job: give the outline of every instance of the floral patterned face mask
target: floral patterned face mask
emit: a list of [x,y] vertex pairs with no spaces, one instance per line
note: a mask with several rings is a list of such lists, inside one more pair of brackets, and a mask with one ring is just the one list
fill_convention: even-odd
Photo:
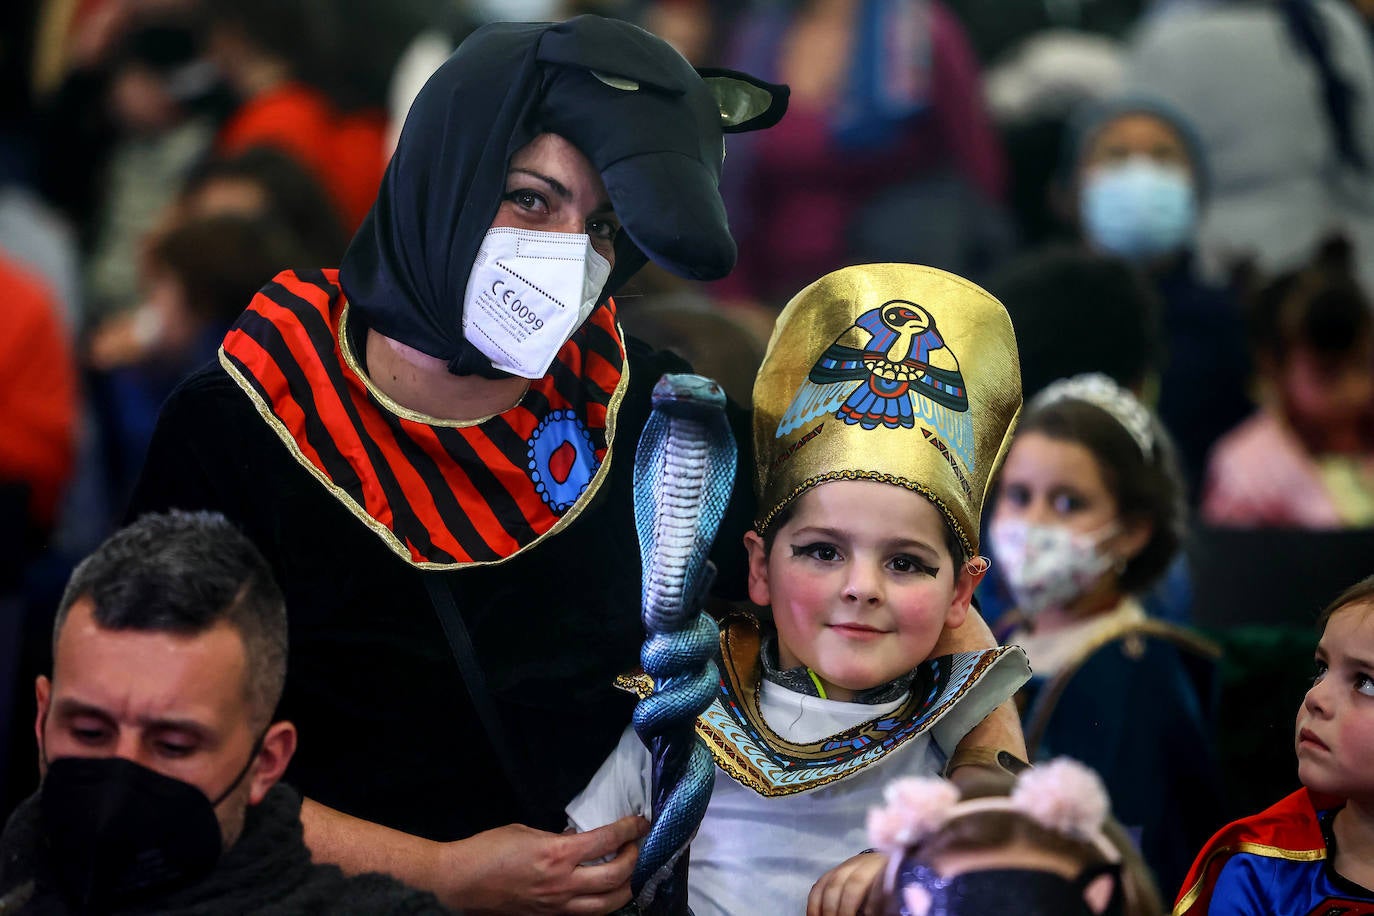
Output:
[[1103,548],[1104,543],[1120,531],[1116,522],[1094,532],[1078,533],[1061,526],[1033,524],[1019,520],[993,522],[990,533],[994,554],[1021,612],[1029,619],[1048,609],[1064,607],[1090,590],[1105,572],[1118,563],[1117,558]]

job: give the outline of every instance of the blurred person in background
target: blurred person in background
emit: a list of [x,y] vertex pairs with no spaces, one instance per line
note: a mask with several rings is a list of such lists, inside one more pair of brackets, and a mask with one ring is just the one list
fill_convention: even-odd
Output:
[[20,752],[22,716],[16,701],[26,668],[24,628],[33,608],[37,607],[30,581],[34,565],[51,538],[58,521],[59,507],[76,460],[79,405],[78,380],[69,331],[54,295],[43,281],[0,251],[0,285],[5,297],[0,312],[0,811],[7,810],[12,779],[17,780],[32,758],[27,746]]
[[1199,242],[1208,269],[1222,269],[1239,260],[1253,259],[1266,275],[1291,270],[1306,262],[1321,238],[1336,230],[1351,238],[1358,273],[1366,285],[1374,281],[1374,65],[1374,49],[1365,26],[1347,0],[1213,0],[1209,2],[1168,4],[1147,20],[1132,41],[1127,61],[1126,88],[1166,99],[1194,124],[1206,154],[1209,191]]
[[1062,168],[1064,135],[1072,113],[1088,101],[1107,97],[1119,92],[1123,67],[1123,45],[1111,37],[1063,28],[1034,33],[988,67],[986,78],[988,106],[1004,142],[1009,166],[1009,201],[1020,243],[1029,249],[1049,242],[1076,238],[1076,222],[1063,206],[1056,179]]
[[56,519],[59,503],[74,461],[79,392],[69,333],[54,295],[44,282],[0,251],[0,289],[4,289],[5,305],[0,310],[0,532],[0,601],[19,589],[27,564],[47,540]]
[[979,61],[990,67],[1015,55],[1029,42],[1047,33],[1071,32],[1114,40],[1124,39],[1154,0],[1039,0],[1010,4],[997,0],[947,0],[947,5],[964,26]]
[[1020,257],[1000,270],[989,282],[989,290],[1006,304],[1016,330],[1024,393],[1028,400],[1054,380],[1086,372],[1101,372],[1142,399],[1157,386],[1163,360],[1160,323],[1161,307],[1156,293],[1137,271],[1120,258],[1071,246],[1054,246]]
[[377,192],[386,162],[384,150],[385,118],[379,107],[343,112],[320,87],[302,79],[315,69],[321,53],[304,0],[206,0],[210,54],[240,102],[220,128],[213,147],[219,155],[232,155],[256,146],[271,146],[296,158],[328,191],[351,231],[361,222]]
[[[103,99],[108,111],[111,144],[103,154],[98,141],[84,154],[92,157],[83,166],[99,171],[89,224],[89,248],[85,265],[85,322],[132,308],[138,296],[138,254],[144,235],[154,227],[191,167],[210,147],[215,125],[213,70],[203,58],[197,26],[187,16],[162,14],[157,18],[134,19],[113,50],[102,75],[69,77],[69,87],[85,79],[103,80]],[[74,107],[53,110],[53,117],[79,117]],[[77,154],[64,153],[62,158],[74,167]]]
[[76,233],[68,221],[36,193],[19,163],[0,154],[0,250],[43,280],[56,298],[64,324],[70,333],[75,333],[82,316],[81,265]]
[[1209,463],[1201,515],[1208,523],[1237,527],[1281,526],[1325,529],[1374,525],[1374,315],[1368,295],[1357,279],[1350,246],[1340,238],[1325,242],[1310,265],[1278,277],[1257,295],[1250,317],[1260,409],[1218,443]]
[[1170,567],[1182,541],[1186,518],[1183,489],[1168,436],[1143,403],[1104,376],[1089,374],[1057,382],[1029,401],[1000,474],[988,536],[1015,600],[1015,611],[1002,630],[1002,641],[1024,647],[1035,675],[1017,698],[1032,762],[1067,754],[1100,772],[1119,818],[1134,834],[1161,887],[1177,888],[1188,868],[1190,851],[1221,824],[1220,775],[1212,742],[1216,721],[1212,692],[1218,648],[1190,631],[1150,618],[1139,599]]
[[302,263],[320,265],[337,263],[347,246],[349,237],[342,220],[326,191],[300,163],[289,155],[271,147],[254,147],[235,155],[211,157],[200,164],[189,176],[168,218],[170,223],[228,214],[262,218],[279,224],[291,234]]
[[[796,4],[770,5],[744,14],[736,23],[731,62],[794,87],[789,115],[775,130],[750,138],[732,138],[722,180],[732,231],[740,242],[740,261],[732,275],[712,288],[721,301],[751,301],[776,306],[816,276],[845,265],[873,260],[867,251],[852,248],[851,239],[863,237],[863,227],[855,225],[864,209],[900,192],[898,227],[907,232],[913,220],[940,223],[944,217],[937,207],[922,209],[924,179],[932,189],[953,181],[983,202],[1000,203],[1004,188],[1005,160],[984,106],[977,64],[957,20],[935,0],[811,0]],[[890,209],[873,218],[892,219]]]
[[[732,0],[631,0],[620,5],[625,9],[623,15],[663,38],[696,66],[722,66],[731,50],[730,39],[740,18],[748,15],[756,3],[739,3]],[[585,6],[596,0],[579,0]]]
[[1164,359],[1159,379],[1157,412],[1174,440],[1191,494],[1198,491],[1207,455],[1217,438],[1240,422],[1253,407],[1245,388],[1249,370],[1241,309],[1233,288],[1203,279],[1195,255],[1198,224],[1206,208],[1210,183],[1205,151],[1191,122],[1176,108],[1163,100],[1141,95],[1124,95],[1084,105],[1073,117],[1066,140],[1063,174],[1066,208],[1073,213],[1083,243],[1095,251],[1125,259],[1138,269],[1159,297]]
[[[195,150],[203,150],[229,99],[204,53],[198,0],[92,0],[80,4],[44,1],[37,4],[31,89],[34,113],[31,137],[34,182],[39,190],[77,229],[86,254],[96,246],[103,211],[118,189],[114,179],[133,180],[115,172],[115,158],[122,144],[147,144],[169,129],[168,122],[197,122]],[[197,151],[188,149],[182,158],[173,157],[169,175],[194,159]],[[161,162],[144,151],[145,164],[150,175]],[[151,190],[165,194],[175,189],[177,179],[168,178],[166,189],[156,186]],[[145,203],[144,209],[154,213],[158,206]]]
[[[990,289],[1006,303],[1016,329],[1023,385],[1027,400],[1058,379],[1086,373],[1101,373],[1146,403],[1157,389],[1164,361],[1159,298],[1145,277],[1126,260],[1078,246],[1060,245],[1024,255],[1002,269],[990,282]],[[1192,584],[1185,557],[1180,553],[1162,578],[1140,599],[1150,615],[1185,625],[1191,616]],[[978,592],[980,607],[989,621],[1001,618],[1015,603],[992,545],[993,565]]]
[[124,320],[103,326],[88,342],[86,360],[91,371],[91,396],[101,434],[106,475],[114,505],[124,505],[138,476],[162,403],[184,376],[215,358],[221,340],[248,300],[287,264],[299,262],[298,244],[284,225],[265,217],[224,214],[185,221],[155,240],[143,261],[143,300]]

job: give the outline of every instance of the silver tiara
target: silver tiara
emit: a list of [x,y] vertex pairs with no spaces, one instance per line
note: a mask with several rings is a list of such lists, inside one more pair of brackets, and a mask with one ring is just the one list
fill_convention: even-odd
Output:
[[1144,457],[1148,459],[1152,453],[1154,441],[1153,425],[1150,413],[1135,396],[1102,373],[1085,373],[1053,382],[1032,399],[1030,408],[1034,410],[1065,400],[1080,400],[1091,404],[1105,411],[1123,427],[1135,441]]

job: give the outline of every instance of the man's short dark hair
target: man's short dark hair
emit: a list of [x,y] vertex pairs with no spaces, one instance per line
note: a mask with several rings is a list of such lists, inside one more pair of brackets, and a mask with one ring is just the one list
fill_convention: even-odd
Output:
[[252,706],[252,718],[265,726],[274,712],[284,687],[287,651],[287,623],[283,596],[265,559],[253,544],[224,517],[216,513],[175,511],[147,514],[110,537],[75,568],[59,605],[53,634],[54,650],[71,605],[85,597],[92,599],[95,622],[106,629],[165,632],[188,636],[198,635],[225,621],[236,629],[243,641],[247,671],[246,698]]

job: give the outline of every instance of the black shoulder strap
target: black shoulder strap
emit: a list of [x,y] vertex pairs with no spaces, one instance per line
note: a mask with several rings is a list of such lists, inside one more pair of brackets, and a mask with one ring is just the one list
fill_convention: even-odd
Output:
[[425,573],[424,579],[431,600],[445,633],[453,656],[456,661],[478,717],[516,798],[528,822],[538,823],[537,811],[500,722],[468,632],[457,607],[449,581],[442,573]]

